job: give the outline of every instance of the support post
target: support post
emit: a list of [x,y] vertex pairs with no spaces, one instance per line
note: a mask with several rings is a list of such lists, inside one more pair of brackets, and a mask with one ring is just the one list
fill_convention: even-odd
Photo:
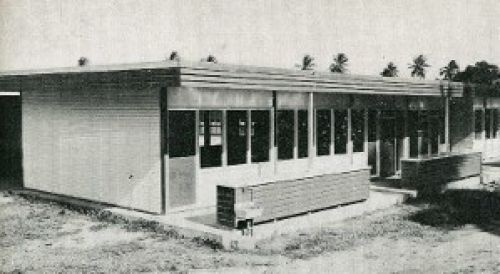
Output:
[[330,116],[331,122],[330,127],[331,125],[330,132],[331,137],[330,144],[330,155],[334,155],[335,153],[335,113],[334,109],[331,109],[330,112]]
[[418,157],[419,159],[423,158],[423,132],[422,130],[418,130],[417,133],[417,139],[418,153]]
[[403,112],[403,124],[404,122],[403,128],[404,132],[403,141],[403,157],[407,159],[408,158],[410,157],[410,146],[409,127],[409,115],[408,104],[408,100],[406,100],[405,108]]
[[168,111],[168,97],[167,88],[160,88],[160,109],[161,119],[160,123],[161,127],[160,136],[161,151],[160,155],[161,163],[161,198],[162,202],[161,209],[161,213],[165,214],[168,207],[168,199],[169,191],[168,187],[169,179],[169,134]]
[[252,122],[251,115],[251,110],[247,110],[247,145],[246,158],[246,162],[247,164],[251,163],[251,151],[252,147],[251,140]]
[[487,152],[486,147],[486,98],[483,97],[483,103],[481,120],[482,132],[481,136],[482,146],[482,152],[483,161],[486,157]]
[[227,166],[227,158],[228,154],[227,149],[227,110],[223,110],[222,113],[222,166]]
[[309,168],[312,168],[313,162],[314,156],[315,158],[314,139],[314,94],[313,92],[309,92],[308,111],[308,150]]
[[277,112],[276,114],[277,108],[277,92],[273,90],[272,95],[272,100],[271,121],[271,128],[270,137],[271,141],[270,160],[273,166],[274,175],[275,174],[277,173],[277,130],[276,126],[277,124],[276,120]]
[[293,159],[298,159],[298,110],[296,109],[294,109],[294,140],[293,155]]
[[451,148],[450,133],[450,111],[449,100],[450,100],[449,96],[446,96],[445,99],[445,104],[444,108],[445,108],[444,126],[445,132],[444,131],[445,144],[446,152],[451,152]]
[[353,163],[353,151],[352,132],[352,110],[350,106],[347,111],[348,124],[348,128],[347,137],[348,145],[347,150],[348,148],[348,153],[350,161],[350,164],[352,167]]
[[[365,152],[367,156],[369,152],[368,151],[369,147],[368,149],[368,110],[366,107],[364,110],[364,154]],[[366,163],[367,165],[369,164],[367,163]],[[368,157],[367,158],[368,160]]]
[[381,157],[381,151],[380,153],[381,147],[381,134],[380,129],[381,111],[379,110],[377,110],[376,119],[376,176],[380,176],[381,168],[381,163],[380,165]]
[[426,117],[427,121],[427,135],[426,140],[427,138],[427,154],[429,157],[432,153],[432,141],[431,136],[432,138],[431,131],[431,111],[428,110],[426,111],[427,113]]

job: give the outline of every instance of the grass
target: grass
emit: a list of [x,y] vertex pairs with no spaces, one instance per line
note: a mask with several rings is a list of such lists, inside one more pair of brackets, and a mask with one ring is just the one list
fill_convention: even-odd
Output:
[[140,220],[128,220],[104,212],[60,204],[27,196],[20,196],[0,191],[0,248],[2,255],[0,259],[0,272],[18,271],[49,272],[158,272],[170,271],[181,272],[191,269],[260,265],[268,265],[272,263],[272,258],[262,256],[223,251],[219,244],[210,238],[200,237],[188,238],[181,235],[173,228],[165,227],[155,222]]
[[259,244],[259,248],[268,252],[282,254],[292,259],[308,259],[326,253],[347,250],[367,243],[379,237],[396,238],[409,238],[414,240],[445,241],[450,239],[446,231],[439,228],[430,227],[416,222],[410,221],[411,216],[422,209],[426,205],[405,205],[397,208],[388,214],[381,212],[355,218],[342,225],[334,225],[327,227],[305,231],[264,241]]
[[[451,192],[433,201],[418,201],[326,226],[273,237],[259,242],[256,251],[224,251],[218,242],[208,237],[185,237],[173,228],[164,226],[154,222],[142,220],[128,220],[103,211],[70,206],[28,196],[20,196],[0,191],[0,249],[5,256],[0,256],[0,272],[167,272],[184,272],[190,269],[213,269],[241,267],[273,266],[279,263],[300,261],[331,256],[365,247],[369,249],[374,242],[382,240],[395,244],[402,241],[428,248],[462,241],[454,234],[470,224],[493,235],[499,235],[500,205],[499,198],[495,194],[482,192]],[[411,259],[426,261],[425,253],[418,255],[414,249]],[[378,254],[367,255],[366,260],[377,260]],[[457,270],[468,272],[471,268],[466,264]],[[484,245],[482,251],[494,252]],[[486,269],[496,269],[490,263]],[[473,271],[478,266],[471,263]],[[401,250],[402,257],[407,250]]]

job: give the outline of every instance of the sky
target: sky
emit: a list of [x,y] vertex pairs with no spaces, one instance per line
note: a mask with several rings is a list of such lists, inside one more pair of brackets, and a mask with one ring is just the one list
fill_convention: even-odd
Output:
[[181,1],[159,0],[0,0],[0,70],[9,70],[75,66],[81,56],[87,57],[91,64],[114,64],[164,60],[172,50],[177,50],[183,60],[197,61],[211,53],[222,63],[291,68],[300,63],[303,54],[310,54],[315,58],[316,70],[326,71],[335,53],[344,52],[349,58],[349,74],[378,75],[390,60],[396,64],[402,77],[409,77],[408,65],[419,53],[427,56],[430,66],[427,79],[433,79],[439,76],[439,69],[452,59],[456,60],[462,68],[477,61],[483,60],[500,65],[500,0],[494,0],[325,0],[185,0]]

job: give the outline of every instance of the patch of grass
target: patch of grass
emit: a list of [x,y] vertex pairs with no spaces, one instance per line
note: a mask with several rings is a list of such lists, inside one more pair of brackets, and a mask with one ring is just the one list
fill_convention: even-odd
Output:
[[415,213],[410,216],[410,220],[424,225],[446,229],[457,229],[469,224],[475,225],[486,230],[499,229],[496,223],[500,222],[500,198],[498,194],[485,191],[467,190],[459,190],[455,191],[449,191],[442,195],[426,209]]
[[198,237],[194,237],[192,241],[199,245],[200,246],[206,246],[214,250],[222,250],[223,248],[222,243],[219,241],[211,237],[207,236],[196,236]]
[[446,232],[435,228],[430,228],[418,223],[411,221],[408,217],[422,208],[411,206],[402,206],[398,213],[394,214],[371,218],[364,216],[345,221],[343,225],[305,231],[287,236],[282,236],[275,240],[284,242],[277,245],[272,240],[259,243],[260,252],[268,252],[281,254],[293,259],[305,259],[317,256],[324,253],[345,250],[352,248],[359,245],[363,245],[379,237],[389,237],[396,238],[400,237],[413,238],[418,241],[420,240],[431,241],[443,241],[447,236]]
[[95,232],[105,229],[109,227],[109,224],[107,223],[97,223],[97,224],[90,226],[89,229],[90,231]]

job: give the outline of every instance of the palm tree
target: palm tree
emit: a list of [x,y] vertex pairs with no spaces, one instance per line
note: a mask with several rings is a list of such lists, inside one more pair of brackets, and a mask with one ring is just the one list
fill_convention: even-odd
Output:
[[455,60],[451,60],[448,64],[447,66],[441,68],[440,71],[440,75],[445,77],[442,78],[445,80],[454,80],[459,71],[459,67],[456,61]]
[[389,62],[387,65],[387,67],[383,69],[383,70],[380,74],[381,76],[386,77],[397,77],[398,75],[398,70],[396,66],[395,66],[393,62]]
[[204,62],[212,63],[216,63],[218,62],[215,56],[211,54],[209,54],[206,58],[202,58],[201,61]]
[[424,79],[426,73],[425,69],[431,66],[427,63],[427,59],[424,55],[420,54],[415,58],[413,60],[413,64],[409,64],[408,68],[412,70],[411,72],[411,76],[414,77],[419,77],[423,79]]
[[173,50],[175,51],[172,51],[170,55],[168,60],[173,61],[180,61],[180,56],[177,51]]
[[80,57],[78,60],[78,66],[84,66],[88,65],[89,61],[88,58],[84,57]]
[[346,54],[342,53],[339,53],[333,57],[333,61],[329,68],[331,72],[336,73],[343,73],[347,72],[347,63],[349,59],[348,58]]
[[302,70],[313,70],[316,65],[314,62],[314,57],[308,54],[307,54],[303,56],[301,64],[296,64],[296,67],[300,68]]

